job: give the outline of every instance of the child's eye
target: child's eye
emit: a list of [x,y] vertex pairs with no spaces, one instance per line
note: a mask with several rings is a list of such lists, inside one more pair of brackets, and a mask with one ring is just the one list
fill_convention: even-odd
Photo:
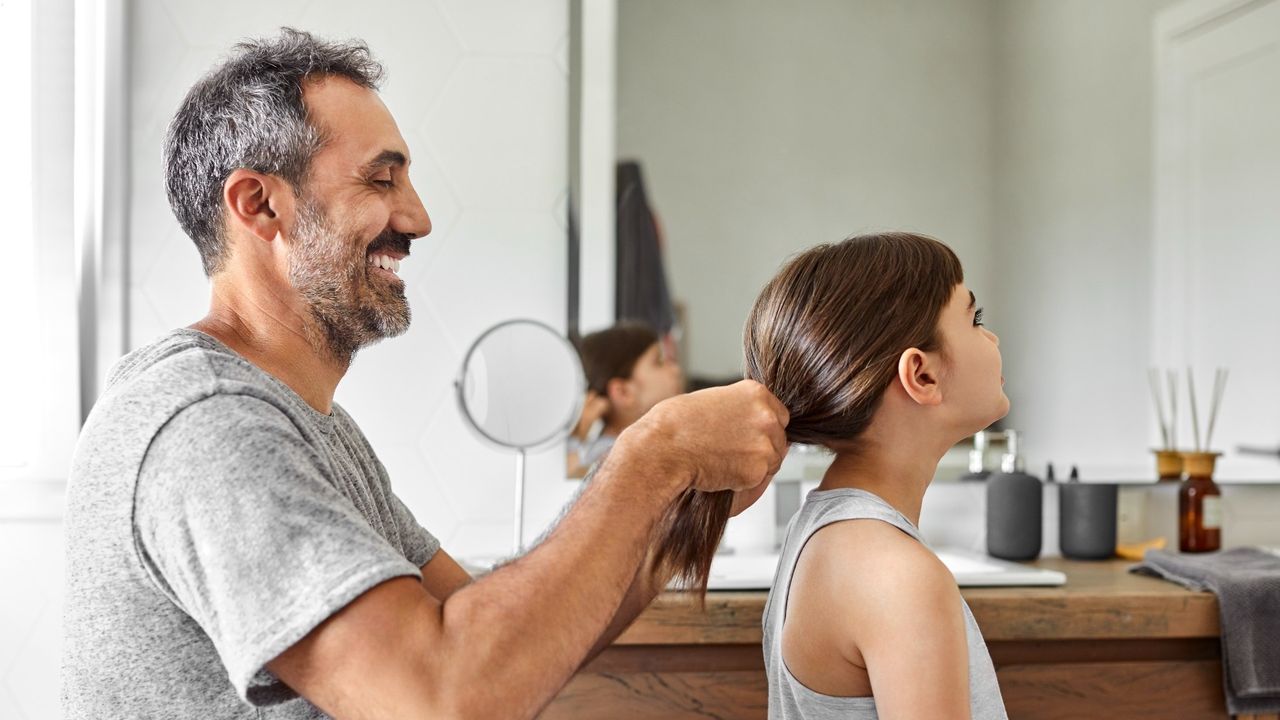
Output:
[[974,326],[983,326],[983,315],[984,313],[983,308],[978,308],[975,312],[973,322]]

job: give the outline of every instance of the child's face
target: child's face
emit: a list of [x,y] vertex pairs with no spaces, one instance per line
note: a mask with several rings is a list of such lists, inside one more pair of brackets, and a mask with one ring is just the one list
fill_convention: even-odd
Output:
[[1003,390],[1002,362],[998,337],[980,324],[979,310],[974,297],[965,285],[959,284],[939,318],[939,329],[944,349],[946,371],[941,383],[944,404],[950,406],[961,432],[967,435],[985,428],[1008,413],[1009,401]]

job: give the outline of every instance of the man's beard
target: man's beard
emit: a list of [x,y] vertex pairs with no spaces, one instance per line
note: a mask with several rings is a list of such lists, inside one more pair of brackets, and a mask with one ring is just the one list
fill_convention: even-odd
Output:
[[407,331],[411,316],[403,284],[374,277],[368,259],[369,249],[392,248],[408,254],[409,237],[388,229],[367,246],[354,236],[344,237],[329,221],[323,208],[312,198],[300,199],[296,232],[290,241],[289,280],[305,302],[315,322],[307,333],[314,348],[326,351],[338,360],[349,363],[359,349]]

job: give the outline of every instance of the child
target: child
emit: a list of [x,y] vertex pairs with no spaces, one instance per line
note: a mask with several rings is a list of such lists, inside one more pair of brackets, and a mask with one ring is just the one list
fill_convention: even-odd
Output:
[[857,237],[807,250],[788,263],[763,289],[748,318],[744,339],[747,375],[769,388],[790,411],[789,440],[825,446],[836,455],[819,488],[811,492],[790,524],[764,618],[764,653],[769,686],[769,718],[1006,718],[992,662],[980,632],[949,571],[921,541],[917,527],[922,498],[945,451],[1008,413],[997,337],[986,329],[955,253],[938,241],[917,235],[892,233]]
[[[667,356],[657,334],[646,325],[635,322],[623,322],[610,328],[585,336],[578,345],[587,381],[588,394],[582,415],[569,443],[568,474],[572,477],[585,475],[586,470],[606,453],[621,432],[658,403],[681,392],[683,380],[679,365]],[[589,432],[596,421],[603,419],[603,428],[593,440],[588,441]]]

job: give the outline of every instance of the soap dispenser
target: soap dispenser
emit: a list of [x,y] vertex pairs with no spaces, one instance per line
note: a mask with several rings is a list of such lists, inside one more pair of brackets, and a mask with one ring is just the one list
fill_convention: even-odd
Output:
[[986,532],[988,554],[998,558],[1016,561],[1033,560],[1039,556],[1042,542],[1042,485],[1039,479],[1025,472],[1020,451],[1021,436],[1016,430],[1007,430],[1006,435],[1006,451],[1002,457],[1001,470],[990,475],[987,480]]
[[987,431],[983,430],[975,433],[972,439],[973,447],[969,452],[969,463],[968,472],[960,477],[961,481],[980,481],[985,480],[990,476],[990,472],[986,469],[986,454],[989,440]]

